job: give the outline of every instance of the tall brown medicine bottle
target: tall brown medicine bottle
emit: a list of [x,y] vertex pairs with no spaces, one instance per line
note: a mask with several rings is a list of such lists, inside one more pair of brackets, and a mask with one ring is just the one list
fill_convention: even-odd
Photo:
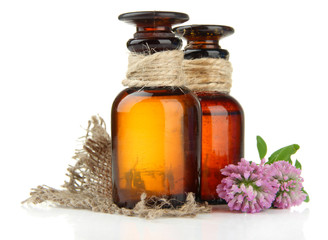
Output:
[[[199,187],[199,175],[201,127],[200,123],[201,109],[198,99],[189,89],[179,86],[163,86],[149,87],[130,87],[122,91],[116,98],[112,106],[112,169],[113,201],[120,207],[133,208],[140,199],[140,195],[144,192],[149,196],[166,197],[172,199],[173,204],[178,205],[185,201],[187,192],[193,192],[197,194]],[[184,22],[189,19],[188,14],[172,12],[151,12],[140,12],[126,13],[119,16],[119,20],[136,24],[137,30],[133,38],[128,41],[127,46],[130,51],[139,54],[153,54],[157,52],[180,49],[182,43],[181,39],[175,37],[170,25]]]
[[[202,155],[201,168],[200,199],[211,204],[219,204],[225,202],[217,197],[216,188],[223,178],[219,170],[230,164],[235,164],[244,156],[244,115],[243,110],[239,103],[231,96],[226,92],[221,92],[214,89],[209,91],[204,91],[193,88],[200,101],[202,110]],[[222,49],[219,45],[219,40],[223,37],[231,34],[235,31],[231,27],[216,25],[192,25],[179,27],[174,29],[177,35],[184,37],[187,41],[184,58],[189,60],[203,58],[222,58],[228,60],[229,54],[227,50]]]

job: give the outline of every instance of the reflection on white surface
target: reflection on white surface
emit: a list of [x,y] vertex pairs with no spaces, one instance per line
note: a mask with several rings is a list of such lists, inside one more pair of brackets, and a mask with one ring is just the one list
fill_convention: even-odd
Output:
[[150,239],[154,240],[179,239],[287,239],[289,240],[294,239],[301,240],[305,239],[304,226],[309,219],[310,211],[306,206],[288,210],[270,209],[260,213],[254,214],[247,214],[232,212],[228,210],[227,206],[218,206],[213,209],[213,213],[199,215],[195,218],[166,218],[151,220],[147,220],[138,218],[90,212],[91,211],[43,207],[34,208],[26,207],[21,208],[27,221],[32,222],[34,226],[42,227],[45,233],[55,229],[54,233],[50,234],[48,239],[126,239],[145,240]]
[[[233,238],[242,239],[297,239],[301,240],[304,239],[303,227],[309,216],[309,210],[307,208],[301,211],[270,209],[257,214],[246,214],[226,212],[222,215],[222,209],[218,209],[213,216],[214,218],[220,216],[221,221],[219,229],[216,234],[222,233],[222,239],[235,239]],[[215,224],[208,223],[206,227],[210,228],[210,226],[215,227]]]

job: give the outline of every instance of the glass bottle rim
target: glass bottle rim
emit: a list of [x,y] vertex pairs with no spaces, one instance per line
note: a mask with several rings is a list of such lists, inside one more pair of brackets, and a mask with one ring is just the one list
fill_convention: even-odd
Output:
[[203,25],[200,24],[196,25],[190,25],[180,26],[173,29],[173,30],[178,36],[187,38],[190,37],[217,37],[222,38],[233,34],[234,33],[234,29],[232,27],[223,25]]
[[166,22],[171,25],[185,22],[189,20],[189,18],[188,14],[180,12],[164,11],[140,11],[136,12],[130,12],[119,15],[118,19],[125,22],[135,24],[148,22],[152,21],[161,20],[164,22]]

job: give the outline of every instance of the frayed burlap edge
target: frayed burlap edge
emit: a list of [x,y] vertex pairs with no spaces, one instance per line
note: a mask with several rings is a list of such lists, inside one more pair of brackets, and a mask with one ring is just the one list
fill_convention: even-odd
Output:
[[70,179],[64,183],[62,191],[45,185],[39,186],[33,189],[30,194],[31,197],[21,203],[38,204],[44,202],[55,204],[56,206],[69,208],[86,209],[97,212],[116,214],[120,214],[128,216],[135,216],[150,219],[162,217],[173,217],[194,216],[200,213],[207,213],[211,212],[211,208],[206,204],[200,204],[196,202],[193,193],[188,193],[186,202],[180,207],[174,208],[170,201],[164,198],[157,198],[155,197],[147,198],[146,194],[141,194],[141,199],[133,209],[120,208],[113,203],[111,189],[112,189],[111,178],[111,140],[106,130],[106,126],[104,120],[100,117],[93,116],[89,123],[86,136],[83,139],[83,148],[76,151],[74,158],[76,162],[74,166],[69,166],[67,175]]

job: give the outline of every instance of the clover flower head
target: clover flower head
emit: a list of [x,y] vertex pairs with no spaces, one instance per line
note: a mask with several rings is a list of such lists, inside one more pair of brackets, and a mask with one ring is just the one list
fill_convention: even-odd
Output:
[[269,165],[264,165],[265,160],[264,158],[259,166],[253,162],[249,162],[243,158],[237,165],[230,164],[220,171],[225,177],[218,186],[217,189],[218,196],[227,202],[230,209],[250,213],[259,212],[264,209],[270,208],[278,190],[278,181],[272,178],[272,177],[275,172]]
[[292,165],[286,161],[278,161],[271,164],[272,171],[274,172],[273,178],[279,182],[279,188],[277,193],[276,198],[273,203],[273,206],[279,208],[284,209],[289,208],[292,206],[300,205],[306,198],[307,195],[302,191],[303,187],[302,184],[304,180],[300,175],[301,174],[301,170]]

